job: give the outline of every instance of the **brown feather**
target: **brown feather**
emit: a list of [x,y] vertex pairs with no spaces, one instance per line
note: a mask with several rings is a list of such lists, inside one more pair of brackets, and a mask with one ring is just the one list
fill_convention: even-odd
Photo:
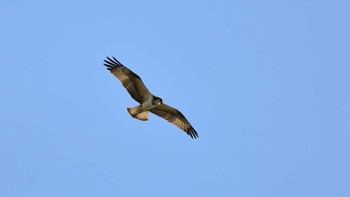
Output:
[[[113,57],[113,59],[107,57],[104,64],[107,68],[113,75],[119,79],[122,84],[126,89],[133,99],[142,104],[144,100],[145,100],[147,96],[152,95],[145,86],[140,77],[136,74],[130,70]],[[176,109],[169,106],[165,104],[161,104],[149,110],[153,113],[161,117],[175,125],[187,133],[190,137],[194,138],[198,138],[198,134],[196,131],[182,113]],[[127,108],[129,114],[133,117],[143,121],[148,121],[148,111],[142,111],[141,106],[137,106],[132,108]]]
[[127,110],[132,117],[138,119],[142,121],[147,121],[148,119],[148,111],[142,111],[141,106],[135,106],[137,107],[127,108]]
[[193,138],[197,138],[198,137],[198,133],[196,131],[182,113],[176,109],[169,106],[165,104],[161,104],[150,110],[153,113],[161,117],[175,125],[184,131],[190,136]]
[[113,57],[113,59],[107,57],[107,60],[103,60],[106,62],[104,64],[107,68],[113,75],[119,79],[122,84],[126,89],[133,99],[140,103],[142,103],[143,99],[146,95],[151,94],[145,86],[140,77],[136,74],[130,70]]

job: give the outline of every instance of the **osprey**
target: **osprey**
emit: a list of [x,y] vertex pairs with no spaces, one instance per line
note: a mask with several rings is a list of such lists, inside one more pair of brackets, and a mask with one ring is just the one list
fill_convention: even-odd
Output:
[[182,113],[176,109],[168,105],[164,104],[161,98],[153,95],[146,87],[139,76],[130,70],[113,57],[113,59],[107,57],[107,60],[104,60],[104,64],[111,73],[120,80],[123,85],[134,100],[140,103],[140,105],[126,109],[132,117],[138,119],[142,121],[148,121],[148,112],[150,111],[156,115],[161,117],[175,125],[184,131],[192,138],[197,138],[198,134],[196,131]]

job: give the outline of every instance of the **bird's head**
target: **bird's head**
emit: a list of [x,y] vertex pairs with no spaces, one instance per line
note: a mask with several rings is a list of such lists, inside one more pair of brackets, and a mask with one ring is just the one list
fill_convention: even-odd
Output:
[[154,96],[153,102],[151,102],[155,105],[159,105],[163,103],[162,100],[162,98]]

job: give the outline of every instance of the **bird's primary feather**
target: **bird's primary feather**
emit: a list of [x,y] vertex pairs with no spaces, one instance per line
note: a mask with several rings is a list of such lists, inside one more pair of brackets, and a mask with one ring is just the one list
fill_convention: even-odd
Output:
[[176,109],[169,106],[165,104],[161,104],[151,109],[150,111],[155,114],[161,117],[175,125],[185,132],[193,138],[197,138],[198,137],[198,133],[196,131],[182,113]]
[[130,70],[113,57],[113,59],[107,57],[107,60],[103,60],[106,62],[104,64],[111,73],[120,80],[122,84],[126,89],[129,93],[133,99],[140,103],[141,103],[145,96],[145,95],[150,94],[150,93],[144,84],[139,76]]
[[137,119],[144,121],[148,120],[148,111],[153,113],[160,117],[161,117],[175,125],[187,133],[190,137],[195,138],[199,137],[196,131],[182,113],[176,109],[163,103],[161,98],[155,96],[151,94],[144,84],[139,76],[130,70],[113,57],[113,59],[107,57],[107,60],[104,60],[104,64],[107,68],[113,75],[119,79],[122,84],[126,89],[133,99],[140,103],[140,105],[132,108],[126,108],[131,116]]

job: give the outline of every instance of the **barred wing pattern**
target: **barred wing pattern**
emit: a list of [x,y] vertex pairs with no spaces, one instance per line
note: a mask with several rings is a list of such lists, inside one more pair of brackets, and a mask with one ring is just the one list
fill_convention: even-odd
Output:
[[175,125],[184,131],[192,138],[196,138],[198,137],[198,133],[196,131],[182,113],[176,109],[169,106],[165,104],[161,104],[150,110],[153,113],[161,117]]
[[112,58],[107,57],[107,60],[103,60],[106,62],[104,64],[107,68],[113,75],[119,79],[122,84],[126,89],[133,99],[140,103],[142,103],[144,96],[151,94],[145,86],[140,77],[122,64],[115,58],[111,59]]

